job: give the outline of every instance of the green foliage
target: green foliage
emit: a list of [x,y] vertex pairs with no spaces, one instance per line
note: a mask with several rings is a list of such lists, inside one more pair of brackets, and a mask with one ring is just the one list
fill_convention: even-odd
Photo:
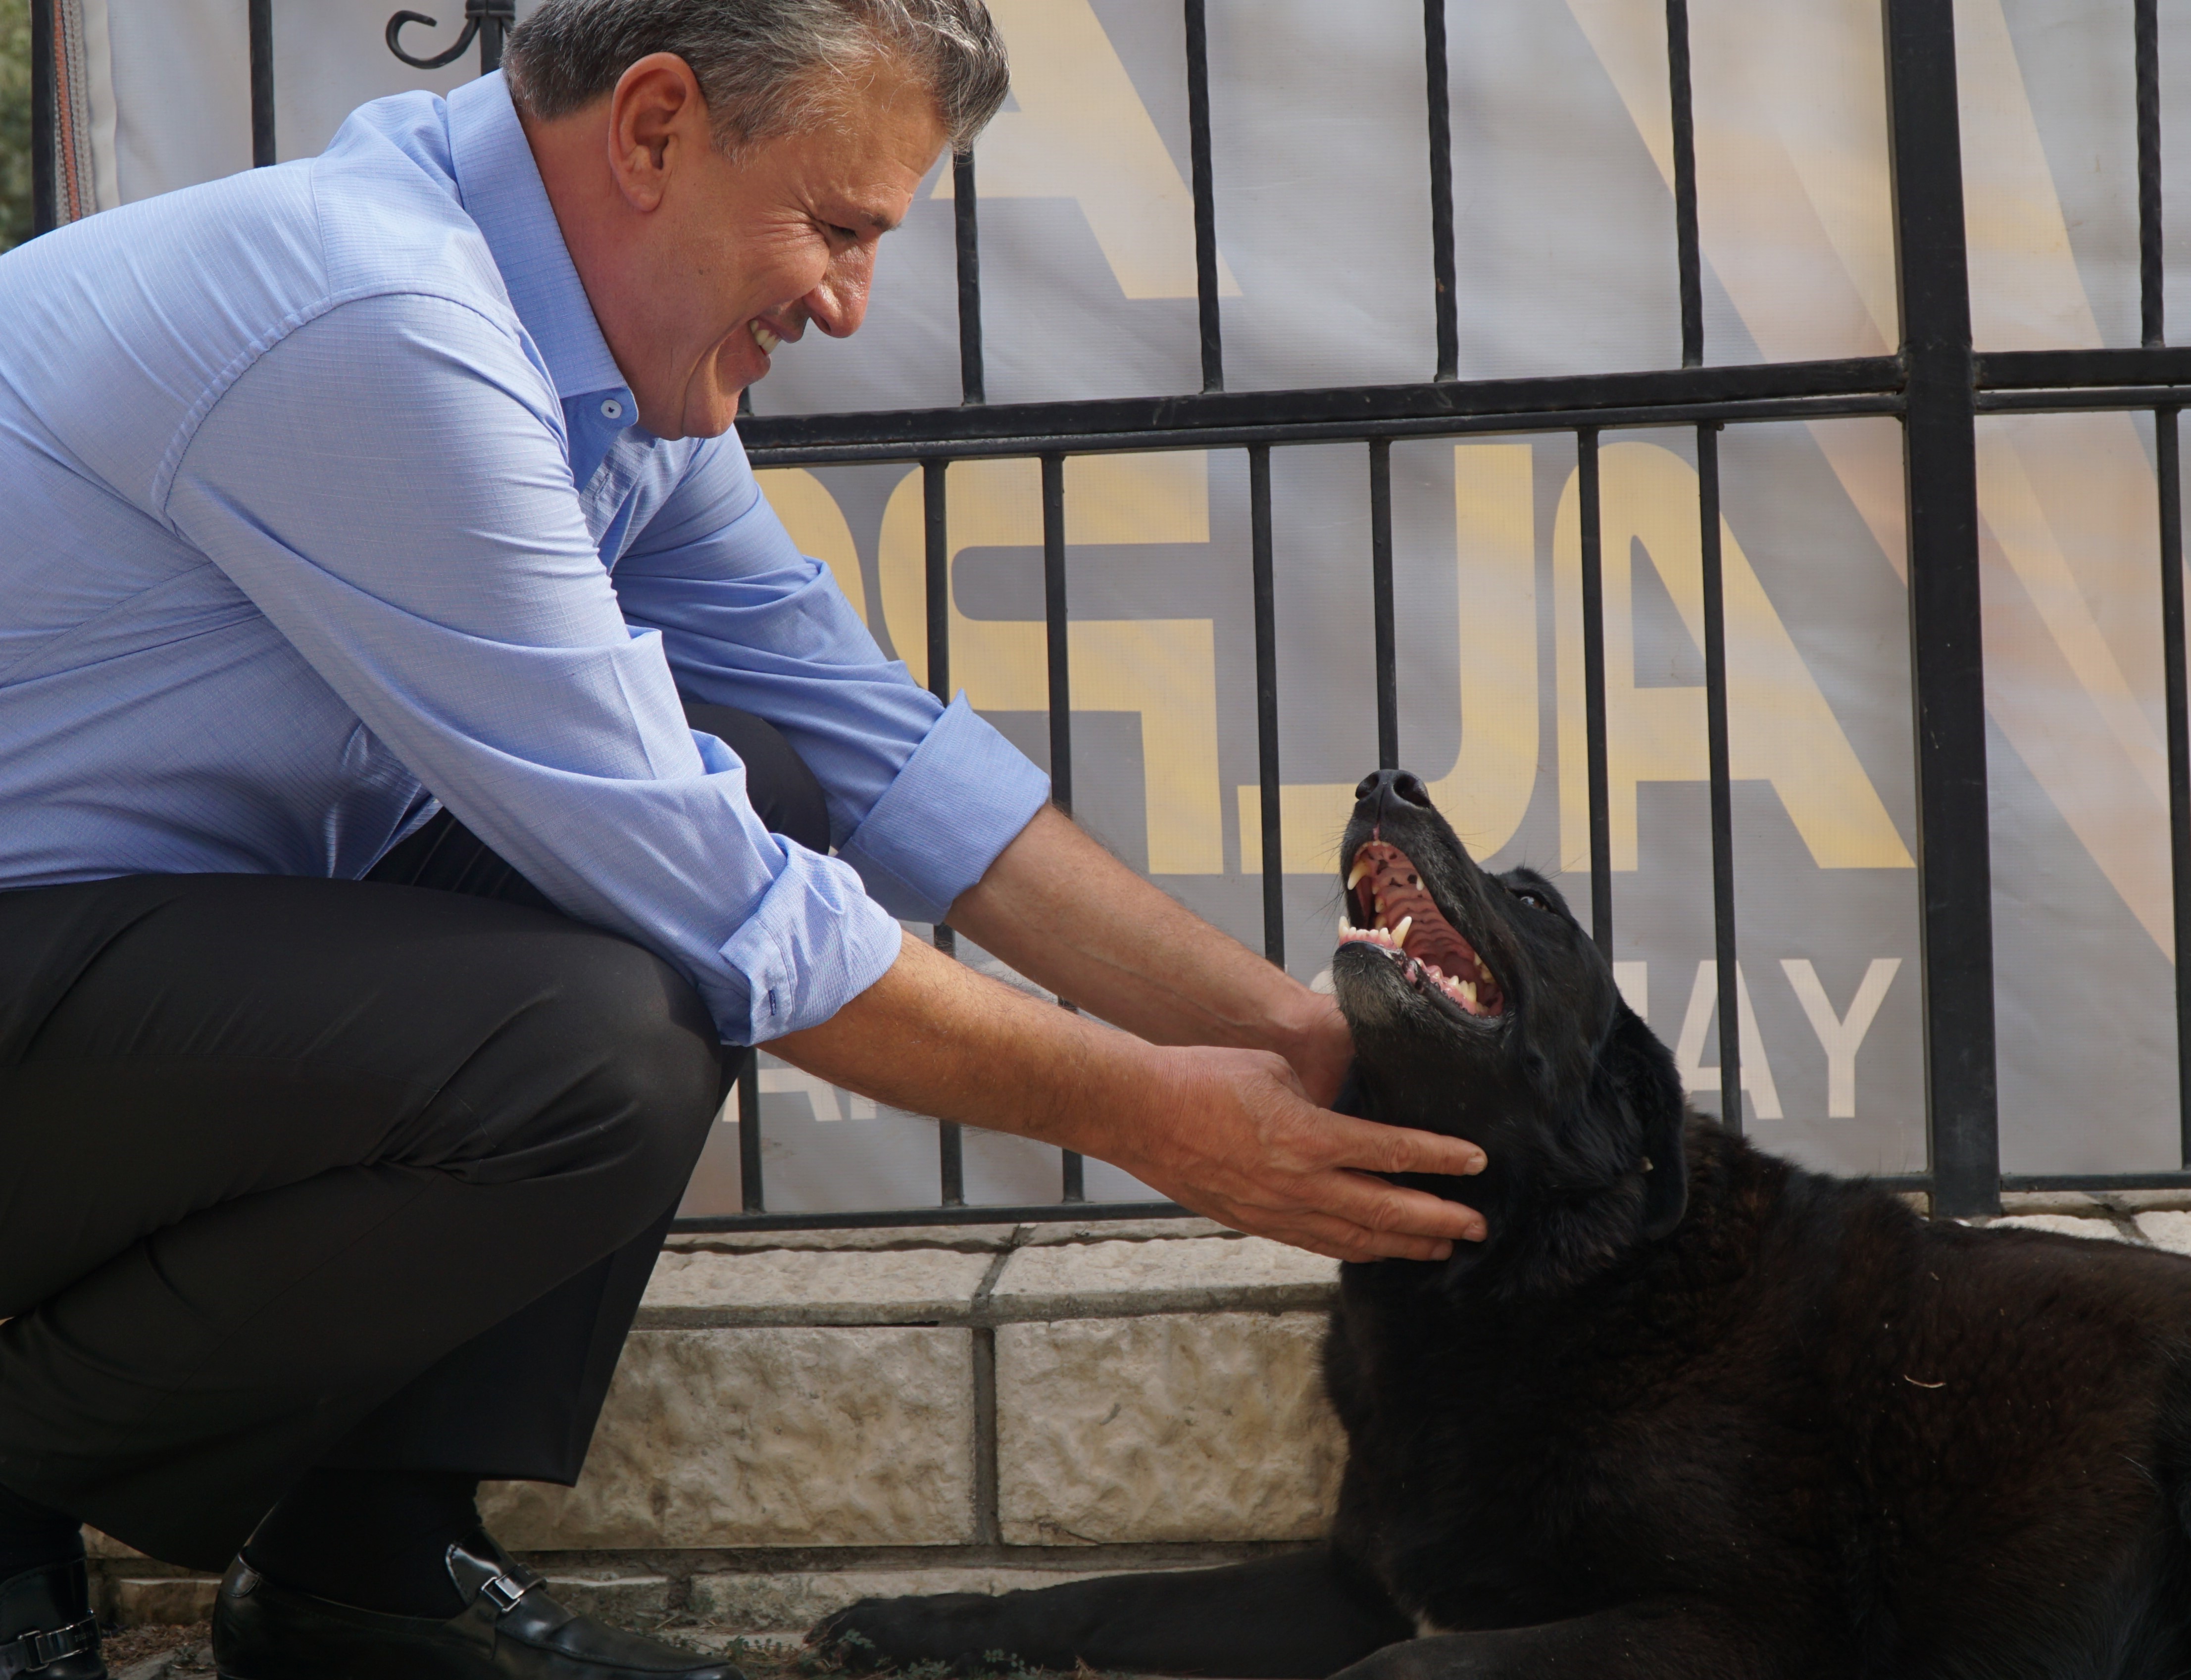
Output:
[[34,223],[31,163],[31,31],[30,0],[0,0],[0,252],[30,237]]

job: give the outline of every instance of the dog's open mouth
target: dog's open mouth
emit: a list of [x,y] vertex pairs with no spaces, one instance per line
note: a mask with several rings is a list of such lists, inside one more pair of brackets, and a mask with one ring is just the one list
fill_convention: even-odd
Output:
[[1373,839],[1357,848],[1346,881],[1351,920],[1340,930],[1340,944],[1362,943],[1382,952],[1403,966],[1403,978],[1418,991],[1439,995],[1468,1017],[1493,1021],[1505,1015],[1503,991],[1484,960],[1440,911],[1412,861],[1397,846]]

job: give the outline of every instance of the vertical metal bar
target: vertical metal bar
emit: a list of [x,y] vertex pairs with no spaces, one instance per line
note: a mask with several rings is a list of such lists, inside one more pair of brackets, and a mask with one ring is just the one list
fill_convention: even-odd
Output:
[[955,152],[953,162],[954,231],[963,403],[970,405],[986,402],[985,370],[982,334],[975,160],[971,151]]
[[922,462],[925,551],[925,591],[928,690],[939,700],[948,705],[953,698],[949,675],[949,622],[950,584],[946,487],[947,459],[930,458]]
[[1073,807],[1072,733],[1062,455],[1050,454],[1041,457],[1041,493],[1044,542],[1044,567],[1050,768],[1053,802],[1069,814]]
[[1218,253],[1215,238],[1206,11],[1205,0],[1184,0],[1190,151],[1196,249],[1197,288],[1203,390],[1217,391],[1224,390],[1221,333],[1218,291]]
[[1266,955],[1272,963],[1284,966],[1283,857],[1282,839],[1270,445],[1249,446],[1261,846],[1261,865]]
[[945,1207],[965,1206],[964,1153],[963,1127],[954,1122],[938,1121],[940,1204]]
[[33,202],[33,237],[54,231],[60,223],[60,179],[58,94],[54,9],[60,0],[31,0],[31,165]]
[[2181,1161],[2191,1167],[2191,709],[2186,689],[2187,673],[2179,410],[2160,410],[2155,414],[2161,575],[2160,591],[2170,792],[2171,845],[2174,910]]
[[480,19],[480,59],[482,75],[492,73],[500,66],[506,31],[515,23],[514,0],[474,0]]
[[2134,0],[2135,76],[2140,248],[2140,276],[2142,345],[2156,349],[2165,344],[2162,174],[2161,171],[2157,0]]
[[[1062,455],[1045,455],[1040,458],[1044,562],[1044,600],[1052,802],[1070,815],[1073,800],[1066,530]],[[1084,1163],[1078,1153],[1063,1151],[1060,1195],[1067,1202],[1084,1200]],[[1060,1006],[1077,1013],[1076,1005],[1061,997]]]
[[1970,1216],[1999,1210],[1999,1152],[1985,708],[1975,451],[1973,366],[1958,112],[1953,0],[1884,0],[1898,276],[1906,369],[1905,462],[1928,1129],[1935,1216]]
[[765,1212],[758,1076],[759,1050],[749,1050],[737,1075],[737,1088],[742,1210],[747,1213]]
[[1437,380],[1452,380],[1457,377],[1458,351],[1455,240],[1446,0],[1424,0],[1426,71],[1437,350]]
[[1672,124],[1674,185],[1682,332],[1682,366],[1701,366],[1704,339],[1690,43],[1687,0],[1666,0],[1666,20]]
[[1399,765],[1397,675],[1397,649],[1394,594],[1390,440],[1380,438],[1369,441],[1372,582],[1379,762],[1381,768],[1396,769]]
[[271,0],[248,0],[248,26],[251,117],[253,167],[268,167],[276,162],[275,97]]
[[1608,961],[1613,952],[1609,816],[1609,800],[1598,430],[1588,427],[1578,432],[1578,481],[1580,525],[1580,555],[1589,820],[1592,937]]
[[[950,572],[946,476],[949,462],[932,458],[922,462],[928,688],[947,706],[951,701],[949,625]],[[940,1200],[944,1206],[964,1204],[963,1136],[958,1124],[940,1120],[938,1133]],[[955,955],[955,934],[940,921],[933,930],[933,943],[945,955]]]
[[1697,437],[1710,817],[1711,863],[1717,980],[1722,1125],[1738,1134],[1743,1130],[1738,969],[1732,834],[1731,776],[1717,425],[1700,424]]

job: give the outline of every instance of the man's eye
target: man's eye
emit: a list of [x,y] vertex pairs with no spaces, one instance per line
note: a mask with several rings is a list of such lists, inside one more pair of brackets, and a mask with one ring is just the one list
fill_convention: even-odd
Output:
[[856,231],[848,227],[834,225],[825,225],[825,229],[831,236],[846,242],[856,242],[858,236]]

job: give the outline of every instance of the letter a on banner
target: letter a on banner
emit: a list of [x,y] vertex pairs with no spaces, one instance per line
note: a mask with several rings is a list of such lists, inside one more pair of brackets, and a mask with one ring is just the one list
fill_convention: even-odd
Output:
[[[1638,684],[1630,555],[1639,548],[1656,570],[1698,650],[1704,641],[1698,473],[1682,457],[1657,445],[1624,442],[1602,451],[1602,564],[1612,868],[1638,868],[1637,786],[1643,782],[1706,782],[1709,773],[1703,688]],[[1739,544],[1722,519],[1731,777],[1769,782],[1819,868],[1907,868],[1914,863],[1881,799]],[[1566,860],[1587,859],[1589,851],[1580,584],[1580,518],[1578,481],[1571,475],[1557,515],[1555,552],[1562,854]]]
[[[992,0],[991,9],[1010,53],[1016,109],[999,113],[977,142],[979,197],[1070,198],[1078,202],[1125,298],[1192,298],[1197,292],[1192,199],[1181,175],[1089,0]],[[1221,253],[1218,286],[1222,296],[1241,295]],[[932,192],[937,199],[953,196],[953,171],[946,168]]]

